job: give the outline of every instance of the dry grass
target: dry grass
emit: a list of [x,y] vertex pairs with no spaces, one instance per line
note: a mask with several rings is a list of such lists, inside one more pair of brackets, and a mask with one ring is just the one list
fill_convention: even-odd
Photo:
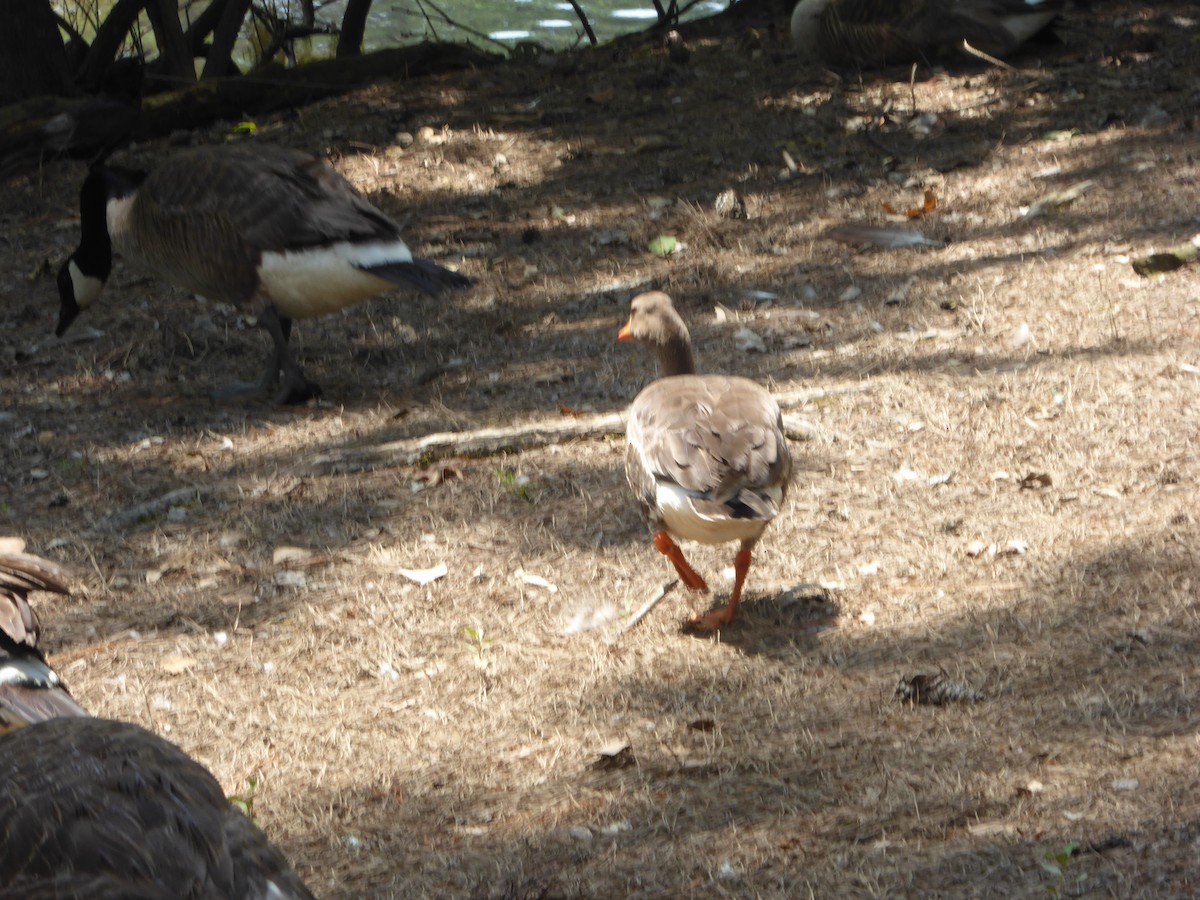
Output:
[[[1196,233],[1195,26],[1172,25],[1182,6],[1147,15],[1117,3],[1070,28],[1066,48],[1013,74],[973,69],[914,86],[917,108],[942,115],[932,136],[913,141],[908,83],[802,74],[776,41],[700,40],[686,70],[651,54],[589,53],[555,71],[538,63],[378,87],[261,127],[266,137],[313,150],[373,144],[380,152],[339,158],[350,179],[400,217],[424,253],[456,257],[480,285],[452,302],[390,297],[297,329],[307,371],[326,388],[326,404],[297,410],[212,405],[206,393],[226,377],[256,372],[267,342],[232,310],[196,302],[122,267],[102,303],[79,323],[105,332],[94,341],[60,346],[48,338],[55,304],[51,278],[26,276],[70,251],[78,167],[9,186],[0,349],[0,526],[78,572],[79,595],[40,603],[54,661],[90,710],[155,727],[210,766],[231,794],[258,776],[254,814],[323,897],[1046,896],[1046,888],[1124,897],[1191,895],[1199,878],[1196,501],[1200,268],[1141,281],[1127,259]],[[677,591],[616,644],[609,636],[668,576],[625,494],[618,442],[587,441],[453,464],[452,478],[430,485],[423,466],[315,476],[303,464],[311,454],[428,433],[619,409],[650,376],[646,356],[613,341],[631,293],[651,284],[669,290],[689,316],[705,367],[747,373],[781,388],[859,386],[804,410],[822,439],[794,449],[802,464],[785,514],[759,546],[742,617],[718,641],[681,636],[678,624],[703,602]],[[819,238],[829,223],[881,219],[880,202],[911,206],[932,186],[942,207],[922,228],[953,242],[929,251],[854,250]],[[988,694],[976,705],[910,708],[891,697],[898,678],[940,669]],[[197,487],[200,500],[122,530],[92,530],[104,517],[181,487]],[[1017,225],[1018,208],[1086,177],[1098,185],[1070,206]],[[720,219],[711,201],[728,186],[745,195],[751,219]],[[1072,841],[1082,847],[1058,885],[1040,864]],[[629,743],[634,766],[592,770],[601,747]],[[642,250],[660,232],[687,243],[679,257],[659,261]],[[766,355],[738,354],[731,333],[744,324],[766,339]],[[699,549],[697,567],[717,577],[732,552]],[[422,587],[397,572],[441,564],[448,576]],[[397,130],[434,129],[406,151],[388,150]],[[778,181],[783,146],[812,174]],[[582,610],[601,627],[564,635]],[[967,551],[1022,541],[1025,553]],[[276,561],[285,546],[313,555]],[[158,144],[130,154],[152,162]]]

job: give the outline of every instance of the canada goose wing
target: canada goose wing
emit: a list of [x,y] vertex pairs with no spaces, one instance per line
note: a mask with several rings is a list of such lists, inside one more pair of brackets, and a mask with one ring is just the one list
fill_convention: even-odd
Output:
[[398,226],[354,191],[347,181],[323,161],[302,152],[271,145],[238,146],[202,148],[177,155],[152,171],[140,189],[134,207],[134,225],[126,240],[136,243],[130,249],[166,278],[205,296],[244,303],[258,290],[258,266],[264,253],[306,250],[339,242],[398,241]]
[[62,716],[84,716],[87,712],[72,699],[39,647],[40,625],[37,615],[26,599],[29,592],[37,590],[66,594],[65,575],[56,564],[23,551],[23,541],[0,538],[0,733],[29,723]]
[[30,726],[0,737],[0,897],[153,898],[208,897],[256,899],[313,898],[311,893],[266,836],[226,799],[214,776],[176,746],[135,725],[100,719],[59,719]]
[[[709,515],[724,507],[723,515],[769,519],[778,512],[778,503],[762,495],[775,487],[785,491],[791,464],[777,404],[761,386],[745,378],[726,376],[684,376],[663,378],[647,387],[635,400],[629,417],[627,467],[631,484],[643,503],[652,502],[655,481],[677,485],[694,497],[693,503],[708,507]],[[730,509],[730,504],[749,507],[745,509]]]

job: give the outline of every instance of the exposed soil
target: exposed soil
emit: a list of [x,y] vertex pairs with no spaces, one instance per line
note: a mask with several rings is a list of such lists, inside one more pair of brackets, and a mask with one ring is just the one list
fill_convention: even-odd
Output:
[[[395,294],[298,327],[294,339],[325,400],[295,410],[209,400],[213,387],[258,373],[268,342],[241,311],[199,301],[123,266],[69,344],[54,339],[54,270],[77,242],[78,163],[5,185],[0,322],[0,527],[78,574],[74,599],[38,598],[51,658],[88,709],[155,728],[212,768],[229,794],[253,793],[253,814],[322,897],[1047,896],[1192,896],[1200,883],[1200,644],[1196,434],[1200,411],[1200,265],[1141,279],[1130,259],[1188,241],[1198,226],[1200,31],[1192,4],[1113,4],[1068,16],[1058,46],[1031,49],[1008,71],[978,63],[847,76],[796,66],[781,31],[692,37],[690,61],[676,66],[654,45],[521,60],[492,70],[389,83],[258,125],[258,137],[324,153],[378,205],[402,219],[421,254],[460,265],[478,285],[449,301]],[[831,390],[798,410],[818,436],[792,446],[799,464],[786,510],[758,547],[742,615],[717,638],[681,634],[686,615],[724,598],[733,547],[689,551],[717,589],[710,600],[677,589],[626,633],[624,619],[674,575],[651,545],[624,483],[621,438],[598,436],[510,453],[338,472],[312,463],[318,455],[429,434],[619,411],[654,373],[649,354],[614,340],[632,294],[667,289],[690,322],[703,368],[747,374],[779,390]],[[821,236],[833,224],[895,224],[881,206],[918,207],[929,189],[938,209],[912,221],[936,246],[860,249]],[[894,698],[899,679],[943,673],[985,699],[931,707]],[[1024,220],[1021,209],[1085,180],[1092,189]],[[720,214],[714,203],[729,188],[743,197],[747,218]],[[400,573],[445,563],[447,575],[423,586]],[[108,517],[182,489],[195,491],[121,520]],[[744,326],[762,337],[766,352],[742,352],[734,334]],[[152,165],[168,146],[136,146],[124,159]],[[684,245],[667,259],[646,251],[660,234]],[[1059,878],[1044,858],[1077,844]],[[225,140],[232,123],[195,136],[197,143]]]

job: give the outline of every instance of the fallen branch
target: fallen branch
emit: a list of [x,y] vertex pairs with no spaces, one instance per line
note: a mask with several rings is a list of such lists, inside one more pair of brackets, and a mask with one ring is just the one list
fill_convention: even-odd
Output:
[[612,635],[608,642],[610,646],[614,645],[626,634],[631,630],[671,592],[678,584],[680,580],[676,579],[659,587],[651,597],[630,617],[621,630]]
[[[442,432],[365,447],[338,449],[314,456],[304,467],[307,474],[336,474],[365,471],[402,465],[425,464],[446,457],[484,457],[507,452],[515,452],[580,438],[594,439],[624,434],[625,414],[621,412],[584,417],[555,419],[517,425],[485,428],[462,432]],[[773,396],[784,410],[827,397],[870,390],[870,384],[855,384],[831,389],[813,389],[783,392]],[[817,430],[809,423],[795,416],[785,415],[785,433],[794,440],[812,440]]]
[[124,530],[142,521],[156,518],[166,513],[173,507],[200,501],[206,493],[205,489],[197,487],[189,487],[174,490],[136,506],[109,514],[98,522],[89,530],[93,533],[108,532]]

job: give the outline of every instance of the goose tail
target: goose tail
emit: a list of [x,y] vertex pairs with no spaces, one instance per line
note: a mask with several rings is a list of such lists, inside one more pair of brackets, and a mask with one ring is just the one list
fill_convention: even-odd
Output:
[[364,268],[371,274],[394,283],[411,287],[433,296],[438,295],[448,290],[464,288],[472,284],[472,280],[461,273],[454,271],[429,260],[414,257],[411,261],[382,263]]

